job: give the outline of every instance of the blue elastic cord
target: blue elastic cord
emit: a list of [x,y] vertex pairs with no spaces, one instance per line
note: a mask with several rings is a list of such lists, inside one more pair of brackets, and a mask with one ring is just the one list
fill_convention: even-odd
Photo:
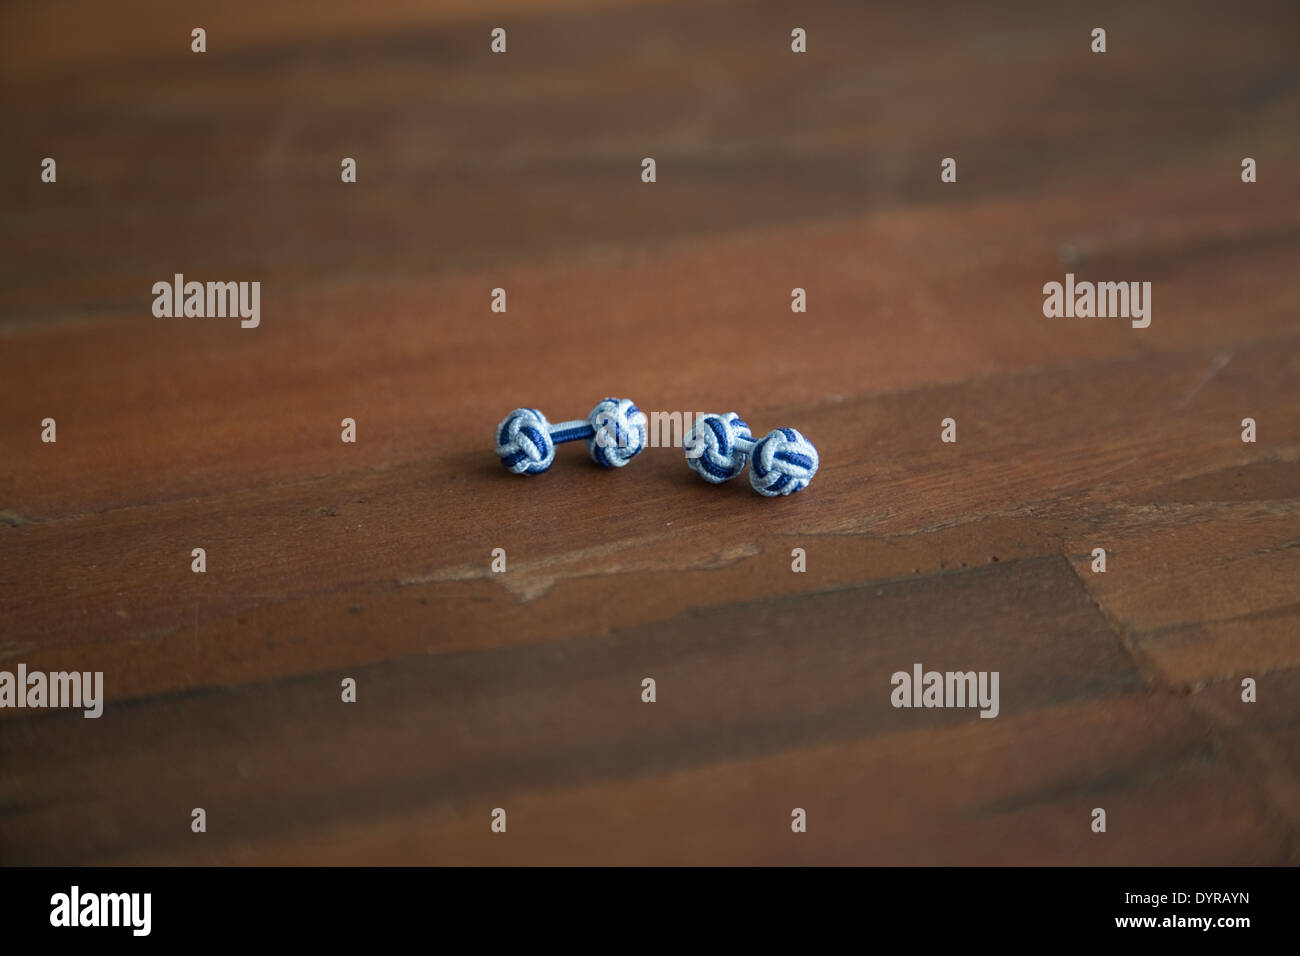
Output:
[[556,424],[550,426],[549,433],[553,443],[557,444],[593,438],[595,434],[595,427],[587,420],[575,420]]

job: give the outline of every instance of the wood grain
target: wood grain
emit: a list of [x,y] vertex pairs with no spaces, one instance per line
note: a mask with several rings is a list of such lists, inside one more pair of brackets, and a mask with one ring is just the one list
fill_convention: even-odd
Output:
[[[889,864],[1294,864],[1300,856],[1300,197],[1300,84],[1295,11],[1284,4],[1010,5],[989,13],[964,4],[753,3],[225,4],[203,23],[174,4],[135,0],[112,17],[81,0],[0,11],[0,94],[8,120],[0,164],[0,668],[103,670],[105,715],[0,709],[0,860],[6,863]],[[486,436],[511,407],[576,418],[605,394],[629,395],[650,411],[741,411],[758,430],[794,424],[818,444],[823,466],[808,491],[781,501],[697,481],[676,449],[656,446],[613,474],[566,445],[548,475],[528,480],[503,473]],[[999,670],[1002,713],[891,708],[889,675],[917,661],[939,670]],[[1070,270],[1080,279],[1152,281],[1152,324],[1042,317],[1042,286]],[[172,276],[263,282],[263,323],[152,317],[150,286]],[[488,30],[508,27],[509,54],[489,54]],[[192,25],[209,29],[209,53],[188,53]],[[1110,53],[1087,52],[1094,25],[1108,28]],[[959,183],[938,182],[943,156],[959,159]],[[358,158],[357,184],[337,181],[342,156]],[[794,25],[808,29],[809,54],[788,52]],[[493,807],[508,808],[508,835],[488,832]],[[58,158],[58,183],[39,182],[41,157]],[[657,158],[659,182],[639,182],[641,157]],[[1259,182],[1240,183],[1241,157],[1258,159]],[[808,833],[790,833],[791,807],[808,809]],[[792,287],[808,289],[808,314],[790,313]],[[341,418],[357,419],[358,444],[339,442]],[[488,311],[492,288],[508,289],[508,313]],[[358,680],[358,703],[339,702],[341,678]],[[1259,703],[1240,702],[1241,678],[1257,679]],[[940,420],[958,420],[957,444],[939,442]],[[191,548],[207,549],[207,574],[190,573]],[[658,703],[640,703],[644,676],[658,680]],[[1110,815],[1106,835],[1088,830],[1096,806]],[[44,417],[58,420],[57,444],[39,441]],[[195,806],[208,810],[208,833],[189,831]],[[1258,442],[1241,442],[1242,418],[1257,419]],[[807,573],[790,572],[793,547],[807,551]]]

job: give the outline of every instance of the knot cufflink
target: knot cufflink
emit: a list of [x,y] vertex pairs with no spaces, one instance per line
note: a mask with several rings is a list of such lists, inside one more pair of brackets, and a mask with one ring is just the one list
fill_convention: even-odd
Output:
[[788,495],[807,487],[818,469],[819,457],[815,447],[797,430],[790,428],[775,429],[758,441],[753,439],[749,426],[735,412],[722,415],[711,414],[700,417],[686,437],[684,444],[688,466],[708,482],[718,484],[737,476],[750,463],[750,482],[755,491],[766,496]]
[[[703,479],[716,485],[736,477],[749,465],[751,487],[764,496],[788,495],[807,487],[819,468],[819,455],[814,445],[794,428],[777,428],[755,441],[749,425],[734,412],[699,416],[683,441],[687,463]],[[516,408],[496,427],[494,448],[504,467],[517,474],[538,474],[549,469],[556,455],[555,445],[583,439],[593,460],[607,468],[622,468],[647,445],[648,418],[630,399],[606,398],[596,405],[586,419],[551,424],[538,409]]]
[[645,447],[647,440],[647,417],[628,399],[606,398],[594,407],[586,420],[576,420],[551,424],[539,410],[526,408],[514,409],[498,426],[495,434],[496,454],[507,469],[517,474],[536,474],[546,471],[554,461],[556,444],[585,439],[592,459],[607,468],[623,467]]

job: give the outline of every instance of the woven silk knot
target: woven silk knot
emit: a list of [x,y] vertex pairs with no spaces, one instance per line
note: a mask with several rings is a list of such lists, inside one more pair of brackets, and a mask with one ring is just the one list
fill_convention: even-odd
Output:
[[587,419],[594,433],[587,441],[587,446],[592,459],[606,467],[623,467],[647,445],[648,417],[629,399],[606,398],[594,407]]
[[732,479],[744,470],[753,441],[748,424],[734,412],[723,415],[711,414],[699,417],[684,441],[688,465],[705,480],[716,484]]
[[819,458],[815,447],[797,430],[790,428],[778,428],[769,433],[754,446],[751,456],[750,482],[754,489],[765,496],[787,495],[803,489],[811,481],[819,466]]
[[548,470],[555,458],[555,446],[550,434],[550,424],[542,413],[534,409],[519,408],[513,411],[498,426],[496,437],[496,453],[508,470],[518,474],[536,474]]

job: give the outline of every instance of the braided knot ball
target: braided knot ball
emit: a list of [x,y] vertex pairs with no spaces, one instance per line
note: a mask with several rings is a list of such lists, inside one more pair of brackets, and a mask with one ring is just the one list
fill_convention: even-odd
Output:
[[551,465],[555,456],[555,447],[549,432],[550,424],[542,413],[534,409],[519,408],[513,411],[501,422],[496,431],[496,453],[505,467],[516,474],[536,474],[546,471]]
[[687,464],[709,483],[721,483],[739,475],[745,467],[752,438],[749,425],[734,413],[705,415],[697,419],[684,441]]
[[648,422],[646,414],[628,399],[606,398],[594,407],[588,417],[588,422],[594,430],[593,436],[586,441],[591,457],[598,463],[609,468],[623,467],[646,446]]
[[770,432],[754,446],[751,455],[750,481],[754,489],[765,496],[787,495],[805,488],[811,481],[819,466],[819,458],[815,447],[797,430],[790,428],[779,428]]

